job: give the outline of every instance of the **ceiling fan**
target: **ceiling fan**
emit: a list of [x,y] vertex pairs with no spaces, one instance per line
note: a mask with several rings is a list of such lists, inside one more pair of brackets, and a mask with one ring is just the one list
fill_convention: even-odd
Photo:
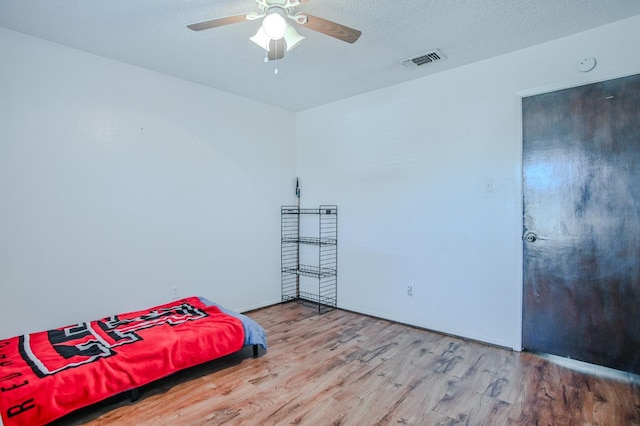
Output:
[[310,0],[255,0],[260,12],[254,12],[215,19],[188,25],[187,27],[194,31],[199,31],[245,21],[251,21],[263,18],[262,25],[250,40],[266,50],[268,60],[280,59],[284,56],[285,50],[289,51],[298,45],[305,37],[298,34],[294,27],[287,23],[287,18],[299,25],[349,43],[354,43],[361,36],[361,31],[318,17],[303,13],[295,13],[294,9],[301,4]]

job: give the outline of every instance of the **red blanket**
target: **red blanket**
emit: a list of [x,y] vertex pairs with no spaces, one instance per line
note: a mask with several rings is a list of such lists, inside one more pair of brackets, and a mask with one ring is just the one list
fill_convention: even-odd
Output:
[[0,407],[3,425],[36,425],[50,422],[70,412],[117,394],[146,384],[175,372],[237,351],[243,346],[244,334],[241,320],[223,313],[215,306],[207,307],[195,296],[145,310],[108,317],[100,320],[12,338],[0,341]]

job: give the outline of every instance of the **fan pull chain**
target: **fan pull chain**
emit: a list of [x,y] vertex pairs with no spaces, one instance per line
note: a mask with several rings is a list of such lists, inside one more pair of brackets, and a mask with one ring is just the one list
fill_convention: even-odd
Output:
[[[277,69],[279,57],[276,55],[275,61],[275,65],[274,74],[277,75],[278,73],[278,67]],[[266,63],[270,62],[269,61],[269,51],[266,51],[265,56],[263,60]],[[274,40],[275,44],[274,49],[275,47],[276,53],[278,49],[277,46],[278,40]]]
[[[277,75],[278,73],[278,67],[277,69],[278,63],[278,55],[276,54],[275,66],[274,75]],[[278,52],[277,46],[278,40],[275,41],[276,48],[276,52]]]

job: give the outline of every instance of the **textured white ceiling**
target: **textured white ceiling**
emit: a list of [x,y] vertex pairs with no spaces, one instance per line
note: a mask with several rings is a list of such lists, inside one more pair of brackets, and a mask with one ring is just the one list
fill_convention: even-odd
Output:
[[[0,26],[113,59],[199,83],[294,111],[298,111],[540,43],[640,14],[640,0],[367,0],[362,1],[310,0],[296,9],[361,30],[362,37],[352,45],[301,27],[297,30],[307,39],[277,63],[278,75],[274,74],[275,63],[263,63],[264,51],[247,39],[256,32],[260,22],[245,22],[198,32],[187,30],[186,24],[258,10],[253,0],[0,0]],[[399,61],[435,48],[439,48],[448,60],[409,70],[400,65]]]

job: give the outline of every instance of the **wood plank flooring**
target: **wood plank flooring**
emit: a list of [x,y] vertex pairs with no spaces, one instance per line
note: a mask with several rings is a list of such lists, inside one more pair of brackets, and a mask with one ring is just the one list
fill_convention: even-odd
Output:
[[171,376],[141,389],[140,400],[131,404],[125,397],[117,397],[61,419],[57,424],[118,425],[278,425],[282,424],[329,425],[640,425],[640,385],[634,376],[622,374],[618,379],[606,378],[598,367],[589,366],[584,373],[533,354],[515,352],[339,310],[320,315],[313,309],[293,302],[261,309],[248,314],[267,330],[270,348],[253,359],[250,347],[241,352]]

